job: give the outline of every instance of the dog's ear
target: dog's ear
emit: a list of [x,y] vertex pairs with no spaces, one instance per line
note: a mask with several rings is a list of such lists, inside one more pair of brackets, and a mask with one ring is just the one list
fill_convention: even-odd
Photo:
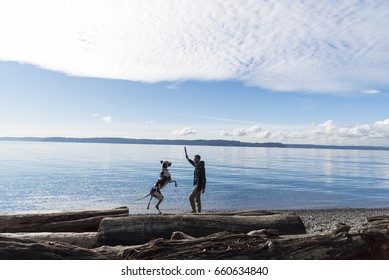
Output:
[[161,159],[160,163],[163,164],[163,161]]

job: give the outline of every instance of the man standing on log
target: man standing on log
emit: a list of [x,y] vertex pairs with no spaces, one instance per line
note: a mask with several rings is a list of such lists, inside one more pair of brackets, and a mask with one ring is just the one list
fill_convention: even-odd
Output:
[[191,203],[192,213],[196,213],[196,204],[197,206],[197,212],[201,214],[201,193],[202,195],[205,191],[206,181],[205,169],[205,165],[204,161],[201,161],[201,159],[200,155],[196,155],[194,156],[194,160],[189,159],[186,148],[184,146],[186,158],[194,167],[194,178],[193,182],[194,188],[192,192],[189,197],[190,205]]

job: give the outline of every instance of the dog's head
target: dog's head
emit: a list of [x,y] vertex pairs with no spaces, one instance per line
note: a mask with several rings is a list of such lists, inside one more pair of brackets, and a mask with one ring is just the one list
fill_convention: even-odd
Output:
[[166,168],[170,167],[172,163],[168,161],[160,161],[161,165],[162,163],[162,168]]

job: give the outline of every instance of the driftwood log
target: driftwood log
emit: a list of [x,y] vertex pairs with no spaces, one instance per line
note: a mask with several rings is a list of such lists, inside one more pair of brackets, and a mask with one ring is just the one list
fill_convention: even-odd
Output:
[[[166,238],[157,237],[139,245],[126,246],[127,238],[121,245],[115,246],[106,245],[102,246],[93,245],[93,239],[102,232],[76,233],[6,233],[0,234],[0,259],[42,259],[94,260],[103,259],[113,260],[118,259],[177,259],[181,260],[190,259],[288,259],[298,260],[315,259],[389,259],[389,216],[369,218],[367,223],[356,228],[351,227],[343,223],[339,223],[330,231],[319,234],[285,234],[273,227],[256,227],[248,232],[242,224],[234,225],[228,225],[232,221],[242,221],[233,217],[273,216],[278,213],[255,211],[254,212],[190,215],[194,219],[199,220],[205,234],[199,234],[199,229],[193,230],[194,226],[188,226],[189,222],[196,223],[191,220],[185,222],[186,228],[182,231],[178,231],[177,222],[170,236]],[[144,225],[137,225],[136,229],[144,226],[145,233],[151,222],[155,222],[156,217],[164,219],[165,215],[160,216],[145,216]],[[236,232],[226,231],[226,228],[218,229],[221,223],[228,221],[227,227],[238,230]],[[213,215],[220,216],[226,216],[219,222],[213,222]],[[212,233],[206,233],[208,227],[218,231]],[[166,217],[180,219],[177,215],[166,215]],[[115,232],[117,237],[127,234]],[[120,217],[112,220],[123,220]],[[206,220],[210,224],[204,224]]]
[[245,259],[306,260],[310,259],[323,260],[335,260],[374,259],[385,260],[389,259],[389,216],[368,218],[368,223],[358,228],[352,228],[342,223],[337,224],[332,231],[320,234],[277,235],[274,230],[265,230],[253,231],[247,234],[241,233],[220,232],[209,236],[195,238],[183,233],[175,232],[170,240],[160,238],[151,241],[136,248],[128,248],[122,251],[123,259]]
[[46,241],[53,242],[61,242],[77,246],[83,248],[91,249],[95,247],[96,241],[96,237],[97,233],[93,232],[84,232],[80,233],[76,232],[36,232],[28,233],[22,232],[24,233],[0,233],[0,241],[6,242],[7,241],[27,243],[33,243]]
[[0,215],[0,232],[15,232],[91,232],[96,232],[98,229],[102,219],[108,217],[114,217],[127,216],[129,211],[127,207],[121,207],[121,208],[102,210],[76,211],[51,213],[27,214],[16,214]]
[[369,221],[359,230],[359,235],[363,240],[366,244],[367,249],[361,256],[361,258],[370,259],[389,259],[389,216],[377,216],[366,219]]
[[356,254],[363,248],[363,242],[354,241],[343,235],[335,235],[330,233],[318,235],[303,235],[281,236],[274,238],[263,235],[236,234],[227,232],[222,232],[200,238],[179,240],[156,239],[139,247],[124,250],[122,254],[124,259],[177,259],[181,260],[196,259],[210,260],[221,259],[231,259],[250,260],[271,259],[282,260],[291,259],[295,260],[318,259],[354,259]]
[[182,231],[194,237],[199,237],[223,231],[228,231],[234,233],[242,233],[260,229],[275,229],[281,234],[294,234],[305,233],[305,228],[299,216],[292,213],[278,213],[257,211],[257,212],[252,211],[247,213],[243,212],[232,214],[210,214],[192,215],[194,214],[174,215],[131,216],[116,218],[106,218],[101,222],[97,237],[97,245],[107,245],[111,246],[118,245],[132,245],[145,243],[158,238],[169,238],[174,231]]
[[1,241],[0,242],[0,259],[5,260],[80,260],[89,260],[112,259],[116,259],[116,255],[112,254],[101,254],[100,252],[96,252],[92,249],[88,249],[66,243],[60,242],[43,241],[35,242],[2,241]]

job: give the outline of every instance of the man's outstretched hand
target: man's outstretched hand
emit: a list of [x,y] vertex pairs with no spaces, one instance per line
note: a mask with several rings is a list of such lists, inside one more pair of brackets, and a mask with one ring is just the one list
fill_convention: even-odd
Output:
[[187,151],[186,147],[184,147],[186,159],[189,159],[187,152]]

